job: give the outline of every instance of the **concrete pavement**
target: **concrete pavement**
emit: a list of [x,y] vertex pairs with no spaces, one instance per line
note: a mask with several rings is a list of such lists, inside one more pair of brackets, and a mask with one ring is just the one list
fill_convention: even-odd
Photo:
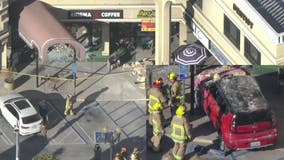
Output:
[[[124,71],[119,68],[107,74],[107,69],[104,63],[91,63],[87,62],[83,63],[77,63],[77,78],[75,91],[76,95],[76,101],[74,105],[75,116],[64,117],[65,95],[74,93],[74,84],[72,78],[72,71],[71,64],[55,63],[41,64],[39,66],[40,74],[39,85],[36,89],[36,79],[34,75],[36,66],[32,63],[25,67],[16,77],[16,87],[12,92],[21,93],[31,101],[35,106],[45,96],[47,96],[50,110],[49,115],[50,122],[47,136],[49,140],[47,144],[40,140],[41,136],[25,136],[20,138],[22,154],[20,158],[29,160],[38,153],[54,153],[58,159],[63,160],[91,159],[94,153],[93,148],[95,143],[94,136],[94,132],[102,132],[103,127],[107,127],[109,131],[113,131],[117,126],[122,129],[121,141],[114,147],[114,152],[118,152],[121,146],[126,146],[130,153],[134,146],[138,146],[142,151],[141,156],[145,158],[145,125],[145,91],[141,89],[135,84],[136,78],[129,73],[132,71]],[[0,137],[0,142],[4,142],[0,144],[0,159],[5,160],[14,159],[15,147],[15,136],[11,127],[7,124],[3,117],[0,117],[1,132]],[[45,75],[53,75],[58,74],[55,88],[54,83],[41,81]],[[109,155],[109,144],[101,144],[103,159],[108,159]],[[3,73],[0,76],[0,96],[9,93],[3,86]],[[30,149],[24,146],[36,147],[36,149]]]

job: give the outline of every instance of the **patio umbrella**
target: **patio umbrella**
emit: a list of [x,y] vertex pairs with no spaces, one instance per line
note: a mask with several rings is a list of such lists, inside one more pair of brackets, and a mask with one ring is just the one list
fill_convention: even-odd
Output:
[[206,52],[206,48],[197,44],[191,44],[189,45],[185,45],[181,46],[174,51],[175,61],[174,59],[174,64],[189,65],[193,65],[201,63],[207,56]]

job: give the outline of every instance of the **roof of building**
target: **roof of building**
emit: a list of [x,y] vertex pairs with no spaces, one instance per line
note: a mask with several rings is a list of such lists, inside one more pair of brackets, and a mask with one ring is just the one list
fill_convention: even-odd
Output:
[[284,0],[248,0],[248,1],[258,12],[270,25],[277,33],[281,33],[284,32]]

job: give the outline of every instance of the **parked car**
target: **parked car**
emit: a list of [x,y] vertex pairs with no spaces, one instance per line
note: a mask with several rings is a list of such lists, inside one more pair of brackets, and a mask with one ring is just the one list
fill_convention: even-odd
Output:
[[37,111],[33,106],[28,99],[19,94],[15,93],[14,93],[6,95],[0,97],[0,110],[3,116],[13,128],[18,126],[19,130],[20,135],[28,135],[40,132],[40,125],[42,121],[42,119]]
[[196,77],[195,81],[196,105],[203,108],[206,113],[217,130],[219,137],[220,145],[220,149],[226,152],[230,150],[250,149],[263,147],[276,144],[279,136],[279,128],[277,120],[274,113],[261,91],[259,86],[254,78],[247,72],[243,69],[237,66],[227,67],[229,66],[219,66],[214,68],[208,69],[203,71]]

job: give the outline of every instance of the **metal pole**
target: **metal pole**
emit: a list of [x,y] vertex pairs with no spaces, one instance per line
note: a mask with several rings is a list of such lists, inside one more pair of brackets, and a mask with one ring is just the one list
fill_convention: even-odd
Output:
[[193,65],[191,65],[190,68],[190,81],[191,79],[190,84],[191,91],[190,94],[190,101],[191,105],[190,114],[193,115],[194,113],[194,100],[195,102],[194,97],[194,72],[195,68],[194,70],[195,66]]
[[36,63],[36,86],[38,89],[39,85],[39,81],[38,77],[39,73],[38,60],[38,51],[35,55]]
[[19,131],[18,126],[15,126],[15,130],[14,128],[16,135],[16,160],[19,160]]
[[[74,72],[73,75],[74,86],[73,95],[74,97],[76,94],[76,72]],[[76,65],[76,52],[74,52],[73,61],[74,67],[78,67]]]

